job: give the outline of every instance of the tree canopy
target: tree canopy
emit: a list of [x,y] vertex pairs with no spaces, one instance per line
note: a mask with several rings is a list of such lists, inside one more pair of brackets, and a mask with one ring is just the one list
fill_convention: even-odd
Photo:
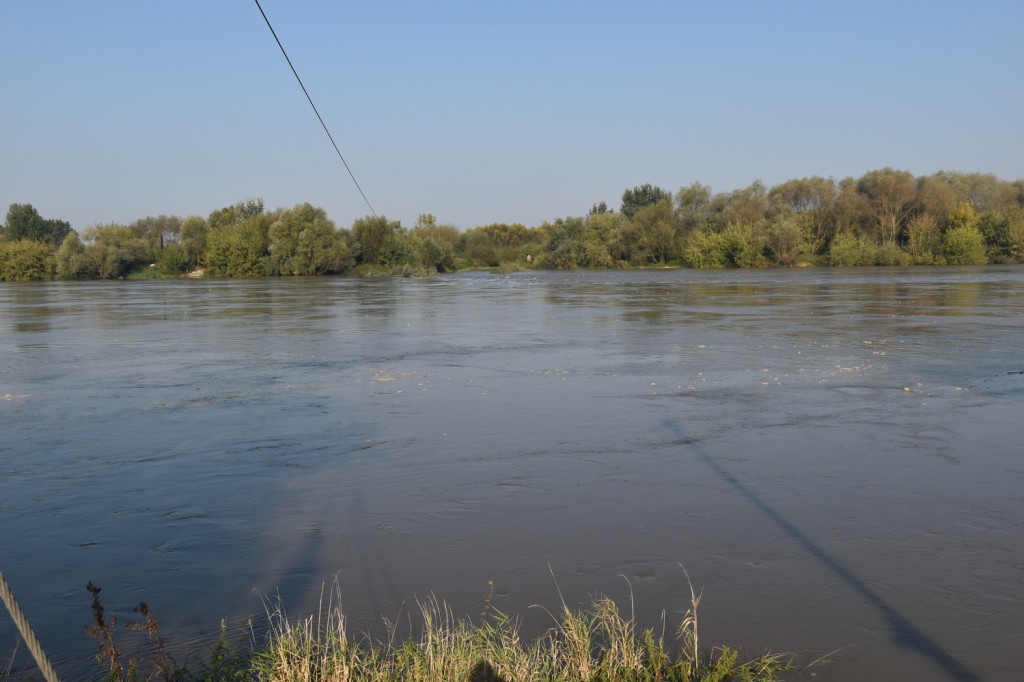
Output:
[[588,268],[666,266],[709,268],[820,265],[824,266],[1024,263],[1024,180],[1008,182],[989,174],[943,171],[920,177],[888,167],[837,180],[818,176],[793,179],[769,188],[758,180],[743,188],[717,193],[696,181],[673,194],[648,182],[624,190],[620,211],[611,210],[605,201],[594,202],[585,216],[564,216],[531,228],[519,223],[493,223],[460,230],[428,213],[420,214],[411,230],[383,216],[361,216],[347,229],[337,227],[322,209],[307,203],[268,212],[261,198],[248,198],[203,216],[149,216],[130,223],[92,226],[78,235],[65,220],[45,219],[29,204],[11,204],[0,232],[0,280],[65,278],[72,279],[182,275],[186,271],[221,277],[316,275],[352,272],[363,274],[403,274],[444,272],[467,268]]
[[6,215],[5,223],[0,230],[0,237],[11,241],[28,240],[49,243],[56,247],[72,229],[67,221],[52,219],[44,219],[31,204],[11,204]]
[[[622,194],[620,212],[630,219],[641,209],[647,206],[658,203],[664,199],[671,199],[671,194],[665,190],[648,183],[626,190]],[[594,207],[599,211],[601,207],[598,205]]]

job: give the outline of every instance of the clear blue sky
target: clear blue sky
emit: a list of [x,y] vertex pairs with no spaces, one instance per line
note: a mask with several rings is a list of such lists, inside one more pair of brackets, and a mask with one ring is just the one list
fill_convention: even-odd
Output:
[[[582,215],[599,199],[617,209],[623,189],[649,181],[673,192],[697,180],[720,192],[814,175],[839,178],[890,165],[922,176],[943,169],[993,173],[1006,180],[1024,178],[1024,1],[962,2],[572,2],[348,2],[260,0],[353,171],[377,212],[411,226],[420,212],[463,229],[499,221],[534,225],[568,215]],[[44,217],[67,219],[74,229],[161,214],[202,215],[250,196],[262,196],[270,209],[307,201],[322,207],[341,228],[368,212],[295,81],[254,3],[246,0],[3,0],[0,20],[0,211],[12,203],[32,203]]]

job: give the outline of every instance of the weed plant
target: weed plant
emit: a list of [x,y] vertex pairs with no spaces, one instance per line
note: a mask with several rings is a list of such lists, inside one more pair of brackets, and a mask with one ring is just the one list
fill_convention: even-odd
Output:
[[690,606],[678,630],[678,654],[673,658],[662,636],[650,629],[638,629],[631,600],[628,618],[611,598],[596,595],[587,608],[571,610],[560,595],[561,607],[554,612],[544,609],[552,618],[552,627],[533,640],[521,637],[519,620],[493,607],[489,596],[478,620],[456,616],[449,605],[432,596],[416,603],[415,613],[421,623],[419,637],[398,638],[399,620],[385,620],[385,639],[350,636],[337,585],[317,613],[298,620],[289,619],[279,599],[266,602],[269,627],[261,646],[229,645],[223,622],[221,636],[208,659],[191,670],[174,664],[167,655],[157,621],[144,603],[137,609],[145,619],[128,627],[149,637],[127,660],[115,637],[116,616],[107,621],[95,587],[90,583],[93,600],[93,624],[86,629],[99,645],[98,659],[109,682],[251,680],[261,682],[582,682],[769,682],[793,667],[787,656],[769,653],[743,660],[738,649],[717,646],[708,652],[700,650],[698,611],[700,598],[690,583]]
[[631,612],[627,618],[612,599],[597,595],[587,609],[572,610],[562,601],[560,610],[551,614],[554,625],[536,639],[524,640],[520,633],[520,621],[493,607],[489,597],[479,621],[456,617],[449,606],[433,597],[415,603],[422,625],[419,637],[397,641],[398,622],[387,622],[387,639],[350,639],[341,605],[332,602],[315,616],[291,622],[279,603],[268,609],[270,627],[265,647],[253,656],[254,679],[270,682],[293,682],[319,680],[330,682],[543,682],[680,682],[771,681],[792,667],[788,657],[773,653],[742,660],[739,650],[718,646],[705,655],[699,648],[698,609],[700,598],[690,585],[691,605],[677,633],[680,641],[678,658],[672,658],[662,637],[650,629],[640,630]]

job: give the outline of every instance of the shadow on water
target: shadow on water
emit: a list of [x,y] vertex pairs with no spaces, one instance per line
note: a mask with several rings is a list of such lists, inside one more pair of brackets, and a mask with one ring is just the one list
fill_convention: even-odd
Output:
[[764,501],[754,492],[689,438],[677,421],[670,419],[661,419],[661,425],[671,432],[717,474],[720,478],[728,483],[784,532],[857,593],[880,613],[890,627],[893,644],[913,650],[934,662],[952,678],[961,682],[980,682],[981,677],[951,655],[869,587],[839,560]]

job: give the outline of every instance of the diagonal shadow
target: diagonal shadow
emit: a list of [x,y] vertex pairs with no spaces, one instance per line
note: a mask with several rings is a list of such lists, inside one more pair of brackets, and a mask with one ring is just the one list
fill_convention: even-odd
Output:
[[741,481],[689,439],[681,426],[674,419],[660,419],[661,424],[689,446],[698,457],[770,519],[789,536],[878,610],[888,623],[892,633],[892,641],[896,644],[916,651],[931,660],[948,674],[951,678],[960,682],[979,682],[982,678],[951,655],[869,587],[837,559],[759,497]]

